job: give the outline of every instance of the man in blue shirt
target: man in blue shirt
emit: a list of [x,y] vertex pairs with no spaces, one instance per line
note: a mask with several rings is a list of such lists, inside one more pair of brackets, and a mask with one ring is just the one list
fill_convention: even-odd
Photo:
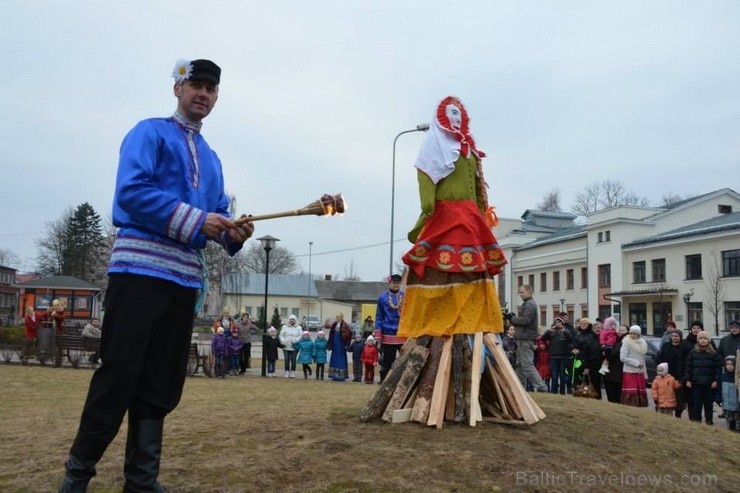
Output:
[[212,60],[179,60],[173,72],[177,109],[172,117],[148,119],[138,123],[125,138],[121,147],[113,207],[113,221],[118,230],[111,255],[101,348],[102,365],[93,375],[76,437],[65,465],[66,473],[59,492],[86,491],[88,482],[95,474],[95,465],[118,432],[124,415],[128,412],[128,431],[124,472],[124,491],[164,491],[157,481],[164,419],[179,403],[185,378],[194,316],[199,294],[204,295],[206,275],[203,252],[208,239],[219,243],[233,256],[254,231],[251,222],[238,227],[230,218],[220,160],[200,134],[203,119],[208,116],[217,101],[221,70]]

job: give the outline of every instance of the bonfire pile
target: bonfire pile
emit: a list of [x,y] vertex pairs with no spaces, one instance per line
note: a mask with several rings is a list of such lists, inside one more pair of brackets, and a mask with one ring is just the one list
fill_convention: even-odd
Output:
[[[522,387],[497,338],[492,334],[479,333],[474,334],[471,350],[467,335],[431,337],[427,336],[407,340],[400,355],[396,360],[376,394],[361,412],[360,417],[363,421],[380,418],[388,422],[414,421],[441,428],[445,422],[466,423],[473,427],[479,422],[486,421],[516,425],[520,424],[531,425],[544,418],[544,413]],[[476,366],[477,371],[473,371],[473,362],[479,362]],[[484,359],[484,347],[488,350]]]

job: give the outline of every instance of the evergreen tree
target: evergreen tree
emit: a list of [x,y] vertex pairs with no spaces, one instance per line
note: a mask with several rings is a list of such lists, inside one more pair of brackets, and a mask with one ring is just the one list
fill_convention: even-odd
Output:
[[271,324],[274,327],[279,330],[282,326],[283,325],[278,311],[277,307],[275,307],[272,315]]
[[86,202],[77,207],[69,221],[65,233],[66,238],[62,273],[90,281],[94,279],[96,271],[102,262],[107,261],[101,257],[103,246],[103,237],[100,217],[91,205]]

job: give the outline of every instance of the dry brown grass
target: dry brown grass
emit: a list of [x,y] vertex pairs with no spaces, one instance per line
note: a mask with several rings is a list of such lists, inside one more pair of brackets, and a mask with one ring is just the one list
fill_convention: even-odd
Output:
[[[426,492],[541,491],[655,491],[688,492],[706,491],[735,492],[740,482],[740,434],[659,415],[649,410],[629,408],[596,401],[538,394],[534,396],[549,418],[531,428],[483,424],[476,427],[446,425],[441,431],[414,424],[360,423],[356,416],[378,387],[354,383],[245,376],[222,381],[200,377],[187,379],[182,403],[166,422],[164,452],[160,480],[171,492],[309,492],[422,491]],[[74,435],[92,371],[82,370],[0,365],[2,437],[0,444],[0,492],[37,492],[54,491],[62,475],[62,465]],[[90,492],[121,491],[125,425],[98,466],[98,475],[91,484]],[[639,482],[639,475],[669,475],[673,485],[658,487],[629,486],[629,481]],[[684,475],[715,475],[715,484],[678,485]],[[708,481],[697,476],[686,480]]]

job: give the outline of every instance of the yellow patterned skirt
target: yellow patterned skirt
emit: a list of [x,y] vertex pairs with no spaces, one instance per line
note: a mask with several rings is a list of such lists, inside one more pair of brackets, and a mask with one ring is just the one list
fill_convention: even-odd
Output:
[[503,322],[501,309],[496,291],[496,285],[488,271],[467,273],[443,272],[426,267],[423,278],[410,269],[408,273],[398,332],[398,336],[415,338],[424,335],[436,336],[458,334],[471,334],[477,332],[503,332]]

